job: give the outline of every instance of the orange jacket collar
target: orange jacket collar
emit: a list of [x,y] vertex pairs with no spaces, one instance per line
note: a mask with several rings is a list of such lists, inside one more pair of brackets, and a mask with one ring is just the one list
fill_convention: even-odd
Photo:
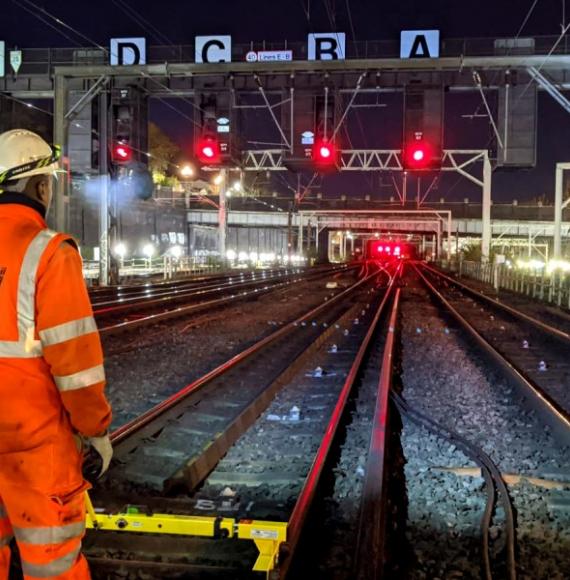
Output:
[[[5,217],[9,217],[33,221],[44,228],[47,227],[45,220],[38,209],[36,209],[33,200],[29,200],[31,204],[18,200],[10,199],[7,203],[2,200],[3,194],[0,197],[0,216]],[[25,196],[18,196],[25,199]]]

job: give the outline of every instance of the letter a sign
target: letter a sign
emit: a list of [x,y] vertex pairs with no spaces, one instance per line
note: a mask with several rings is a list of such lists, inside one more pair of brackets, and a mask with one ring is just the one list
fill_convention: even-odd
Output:
[[439,30],[417,30],[413,31],[401,31],[401,39],[400,58],[404,59],[413,58],[439,58],[439,42],[440,34]]

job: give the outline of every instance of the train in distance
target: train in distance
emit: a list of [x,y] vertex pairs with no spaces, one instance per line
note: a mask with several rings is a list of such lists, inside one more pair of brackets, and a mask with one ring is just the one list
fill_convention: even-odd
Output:
[[416,259],[418,254],[416,245],[407,241],[395,240],[372,239],[367,241],[365,248],[365,252],[364,259],[381,260],[385,261],[399,259]]

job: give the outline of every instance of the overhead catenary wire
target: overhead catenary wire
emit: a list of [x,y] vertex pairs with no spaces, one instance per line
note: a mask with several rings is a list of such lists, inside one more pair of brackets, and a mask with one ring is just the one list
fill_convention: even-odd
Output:
[[[42,108],[4,92],[0,92],[0,97],[8,99],[45,114],[52,117],[54,116],[54,112]],[[145,151],[129,144],[129,147],[133,150],[149,158],[151,158],[166,162],[171,166],[177,169],[180,169],[180,165],[173,162],[165,158],[160,157],[153,154],[149,151]],[[91,128],[90,133],[99,139],[99,132],[95,129]],[[75,127],[82,128],[81,124],[77,121],[73,121],[72,123]]]
[[[77,43],[63,32],[47,22],[38,13],[31,10],[22,5],[22,1],[34,7],[39,12],[45,14],[55,22],[66,29],[71,31],[78,36],[108,54],[109,50],[67,23],[40,7],[31,0],[13,0],[11,1],[29,12],[37,18],[73,42]],[[170,93],[175,94],[170,88],[148,75],[141,73],[141,75],[149,79],[153,82],[157,84]],[[199,110],[203,110],[192,101],[183,97],[175,95]],[[189,117],[185,116],[185,118],[190,120],[195,123],[195,121]]]
[[22,9],[29,13],[36,18],[41,21],[53,30],[64,37],[71,42],[74,46],[82,46],[78,41],[62,31],[50,22],[42,17],[33,10],[25,5],[21,5],[17,0],[12,0],[12,4],[13,3],[17,5]]
[[[548,53],[542,62],[536,70],[536,73],[539,73],[552,55],[554,51],[565,36],[570,28],[570,22],[564,26],[561,33]],[[531,78],[527,84],[524,88],[521,94],[518,96],[513,105],[513,110],[525,94],[529,87],[534,82],[534,78]]]
[[[51,14],[44,9],[38,6],[31,0],[11,0],[16,4],[33,15],[40,20],[73,42],[77,44],[75,40],[71,39],[68,35],[57,28],[43,18],[38,14],[20,3],[25,2],[38,10],[38,12],[44,13],[55,22],[68,30],[72,31],[78,36],[86,40],[93,45],[106,52],[110,52],[98,43],[63,21],[59,18]],[[187,120],[197,125],[195,120],[170,103],[159,97],[155,97],[160,101]],[[145,73],[141,73],[141,76],[145,77],[169,92],[174,93],[170,88]],[[151,153],[147,151],[143,151],[131,146],[133,150],[145,155],[148,157],[152,157]],[[197,105],[191,101],[183,98],[182,100],[199,109]],[[166,159],[159,159],[165,161],[174,167],[179,168],[179,166]],[[93,134],[99,135],[96,130],[92,130]],[[42,111],[52,115],[53,113],[46,111]],[[30,104],[20,101],[28,106]]]
[[124,0],[112,0],[115,5],[120,9],[132,20],[142,28],[146,28],[150,33],[149,35],[155,37],[159,42],[163,42],[168,45],[174,46],[170,39],[165,35],[133,8]]
[[[534,11],[539,1],[540,0],[534,0],[527,12],[514,38],[515,42],[518,39],[523,30]],[[458,185],[462,181],[462,176],[459,176],[451,186],[446,191],[443,195],[444,198],[448,196]],[[472,117],[478,114],[483,104],[482,100],[477,106],[472,116]],[[501,71],[497,71],[493,76],[492,82],[496,81]],[[512,44],[507,51],[507,56],[510,55],[515,43]],[[492,141],[492,136],[487,142],[484,148],[487,149]]]
[[[511,53],[516,41],[519,37],[527,23],[533,13],[535,8],[537,5],[539,0],[534,0],[531,6],[527,12],[514,38],[514,42],[512,44],[508,49],[506,54],[508,57]],[[483,103],[480,102],[477,107],[473,115],[475,115],[479,112],[481,107]],[[493,76],[493,82],[495,82],[499,75],[501,71],[497,71]]]
[[[31,10],[27,10],[41,20],[41,18],[38,13],[40,13],[44,15],[67,30],[69,30],[82,39],[94,45],[98,48],[106,52],[110,51],[84,34],[48,11],[31,0],[12,0],[12,2],[24,9],[23,2],[37,11],[37,14]],[[60,30],[59,32],[63,34]]]
[[[324,6],[328,16],[329,22],[334,32],[337,36],[337,42],[341,43],[338,35],[336,23],[336,14],[334,10],[329,4],[328,0],[322,0]],[[358,56],[357,40],[355,32],[354,25],[350,11],[350,6],[347,1],[346,7],[349,14],[349,18],[351,25],[351,33],[353,37],[355,53]],[[365,144],[367,143],[366,133],[359,112],[355,110],[355,116],[357,124]],[[342,129],[350,148],[354,149],[353,143],[346,123],[342,123]],[[371,188],[373,188],[374,184],[373,176],[366,175],[365,178]],[[347,116],[350,105],[349,105],[343,116],[343,120]],[[340,122],[335,131],[335,135],[341,126]],[[338,102],[337,109],[340,113],[340,105]],[[353,97],[350,102],[352,104],[355,95],[353,93]],[[359,82],[359,86],[362,80],[362,76]]]

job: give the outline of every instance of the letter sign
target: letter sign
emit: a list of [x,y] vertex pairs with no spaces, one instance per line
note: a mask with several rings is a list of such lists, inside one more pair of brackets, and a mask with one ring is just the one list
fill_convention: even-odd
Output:
[[439,30],[417,30],[413,31],[401,31],[401,41],[400,58],[406,59],[409,58],[439,58],[439,42],[440,34]]
[[223,36],[199,36],[195,37],[195,63],[208,63],[231,62],[231,36],[227,35]]
[[121,66],[142,65],[146,64],[146,39],[138,36],[137,38],[121,38],[111,39],[110,48],[110,64],[114,66]]
[[345,60],[345,33],[334,33],[316,33],[308,35],[308,60],[316,60],[320,61],[333,60]]

